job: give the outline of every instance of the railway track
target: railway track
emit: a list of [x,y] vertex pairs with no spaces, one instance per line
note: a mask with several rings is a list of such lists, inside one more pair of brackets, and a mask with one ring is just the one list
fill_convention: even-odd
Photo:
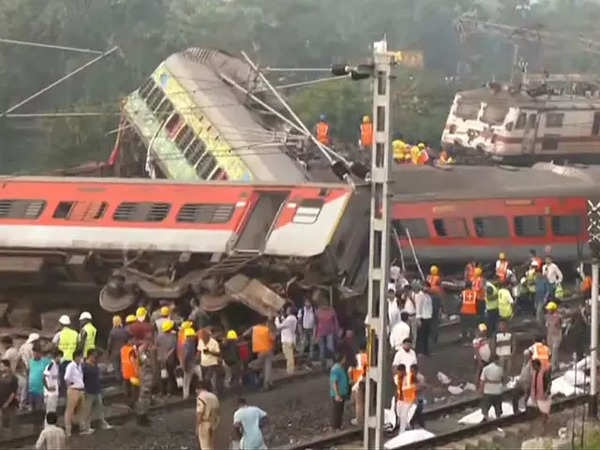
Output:
[[[433,449],[442,447],[452,443],[481,435],[488,432],[520,423],[532,421],[538,417],[537,413],[528,409],[527,411],[472,425],[465,426],[439,434],[431,438],[398,447],[396,449]],[[317,438],[285,447],[285,450],[321,450],[344,447],[349,444],[362,441],[363,428],[353,428]],[[424,411],[426,421],[430,421],[474,406],[478,406],[481,398],[475,398]],[[578,395],[554,401],[552,407],[552,413],[584,404],[590,400],[589,395]],[[508,397],[507,392],[504,397]]]

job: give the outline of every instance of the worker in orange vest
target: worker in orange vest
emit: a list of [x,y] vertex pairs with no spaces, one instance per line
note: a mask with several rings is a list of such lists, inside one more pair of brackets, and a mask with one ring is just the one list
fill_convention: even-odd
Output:
[[184,321],[181,325],[177,335],[177,347],[176,349],[179,366],[183,368],[184,362],[184,348],[186,339],[185,334],[185,329],[192,328],[193,324],[191,321]]
[[478,320],[477,299],[477,294],[473,288],[472,281],[467,281],[464,289],[461,294],[461,337],[464,339],[469,339],[473,338],[474,330]]
[[454,160],[449,154],[446,150],[442,150],[439,155],[437,162],[438,165],[449,165],[454,163]]
[[357,425],[361,423],[364,415],[365,393],[365,385],[368,368],[368,357],[365,344],[360,346],[360,351],[355,356],[355,362],[349,367],[349,374],[352,384],[352,395],[355,405],[355,416],[351,421],[351,425]]
[[329,146],[330,144],[330,127],[327,121],[326,115],[321,113],[320,117],[320,121],[315,125],[315,134],[317,139],[321,144]]
[[529,347],[528,350],[532,356],[531,357],[532,360],[539,360],[543,368],[550,368],[550,360],[551,354],[550,350],[548,346],[544,344],[544,338],[541,336],[536,336],[534,344]]
[[373,125],[369,116],[365,115],[362,119],[362,122],[360,128],[360,139],[359,146],[364,150],[370,150],[372,146],[373,140]]
[[472,288],[476,293],[477,299],[477,308],[480,321],[484,319],[485,311],[485,307],[486,291],[485,287],[486,285],[481,267],[476,266],[473,273]]
[[409,424],[409,412],[412,405],[416,403],[417,397],[417,377],[415,371],[407,368],[402,364],[397,367],[394,377],[394,381],[396,386],[396,412],[399,424],[399,433],[405,432]]
[[509,263],[504,252],[500,252],[498,260],[496,261],[495,270],[497,278],[502,282],[506,281],[508,273],[509,267]]
[[473,281],[475,274],[474,276],[475,269],[477,265],[475,261],[471,261],[466,264],[464,272],[464,280],[465,282],[469,281]]
[[122,379],[123,377],[126,397],[126,400],[129,406],[133,408],[137,399],[140,384],[139,375],[139,366],[136,347],[133,344],[133,339],[130,335],[125,345],[122,346],[120,351],[121,367]]

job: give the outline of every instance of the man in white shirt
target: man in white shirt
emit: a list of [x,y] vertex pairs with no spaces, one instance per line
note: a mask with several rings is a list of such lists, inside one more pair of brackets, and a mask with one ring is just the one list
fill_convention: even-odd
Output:
[[415,352],[412,348],[412,340],[409,338],[405,338],[403,342],[401,347],[395,353],[392,365],[394,369],[401,365],[410,367],[417,364],[417,356]]
[[415,301],[417,325],[418,329],[417,336],[416,350],[418,354],[423,354],[429,357],[429,338],[431,330],[431,325],[433,314],[433,305],[431,296],[424,291],[423,286],[419,283],[415,296]]
[[62,352],[56,348],[52,354],[52,360],[45,369],[43,374],[44,390],[44,399],[46,414],[51,413],[56,413],[59,393],[59,367],[62,356]]
[[410,337],[411,330],[408,321],[409,316],[407,312],[403,311],[400,313],[401,320],[392,327],[390,334],[390,345],[396,352],[400,349],[405,339]]
[[388,302],[388,315],[390,331],[394,326],[394,325],[400,321],[400,309],[396,298],[396,294],[394,289],[388,289],[388,294],[387,292],[386,298]]
[[67,389],[67,398],[64,416],[65,429],[67,437],[71,437],[71,430],[73,421],[74,421],[83,399],[84,393],[84,386],[83,373],[81,363],[81,350],[77,349],[73,354],[73,360],[67,365],[64,378]]
[[57,417],[55,412],[49,412],[46,417],[46,422],[47,424],[40,434],[35,446],[35,450],[62,450],[66,449],[66,438],[64,430],[56,425],[57,421]]
[[301,345],[300,354],[303,355],[308,344],[308,355],[309,361],[313,360],[315,341],[314,330],[315,332],[315,310],[309,299],[305,298],[304,306],[298,311],[298,320],[301,326],[301,336],[302,340]]
[[199,331],[200,338],[198,339],[197,350],[200,354],[200,363],[202,370],[202,377],[211,384],[212,390],[215,394],[220,392],[222,378],[218,372],[221,365],[220,356],[221,358],[221,352],[219,344],[211,335],[211,334],[206,328]]
[[292,308],[288,306],[285,319],[278,317],[275,318],[275,327],[280,331],[281,335],[282,350],[286,360],[286,368],[289,375],[293,374],[295,369],[294,353],[296,337],[297,319],[293,312]]
[[561,271],[557,265],[553,262],[551,257],[547,256],[545,260],[545,263],[542,269],[542,273],[547,279],[551,286],[552,295],[554,296],[555,291],[558,285],[562,283],[563,279],[563,275]]

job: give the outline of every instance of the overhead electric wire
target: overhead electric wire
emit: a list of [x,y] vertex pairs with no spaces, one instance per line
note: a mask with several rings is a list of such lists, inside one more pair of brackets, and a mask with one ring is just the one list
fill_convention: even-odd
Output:
[[16,40],[12,39],[0,38],[0,43],[4,43],[18,45],[36,47],[68,51],[82,53],[101,55],[105,52],[104,51],[65,46],[26,41]]

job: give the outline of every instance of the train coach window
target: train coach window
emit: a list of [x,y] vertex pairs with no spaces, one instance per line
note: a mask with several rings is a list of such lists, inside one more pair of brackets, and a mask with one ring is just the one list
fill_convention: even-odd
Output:
[[9,200],[0,200],[0,218],[17,219],[37,219],[42,213],[47,203],[43,200]]
[[156,85],[153,79],[152,78],[148,78],[144,84],[142,86],[139,91],[139,95],[143,98],[146,99],[147,97],[155,86]]
[[575,215],[568,215],[563,216],[552,216],[552,226],[553,234],[557,236],[572,236],[579,235],[582,230],[582,220],[581,216]]
[[400,238],[404,238],[407,236],[406,229],[412,238],[420,239],[429,237],[429,231],[425,219],[419,218],[415,219],[407,219],[393,220],[392,224]]
[[143,222],[159,222],[165,219],[169,212],[170,208],[170,204],[166,203],[136,202],[122,202],[117,208],[112,218],[116,221]]
[[558,150],[559,144],[559,137],[557,136],[551,135],[547,135],[543,137],[542,142],[542,150]]
[[515,129],[524,129],[526,125],[527,121],[527,113],[523,112],[519,114],[515,127]]
[[542,236],[546,236],[546,227],[545,220],[544,216],[539,216],[532,215],[528,216],[515,216],[514,221],[515,232],[517,236],[527,237]]
[[292,222],[302,224],[312,224],[316,222],[319,215],[324,204],[324,201],[321,199],[303,199],[300,203],[292,220]]
[[547,113],[546,116],[546,128],[559,128],[563,126],[564,114],[562,113]]
[[107,202],[88,202],[64,201],[58,204],[53,214],[53,218],[60,219],[83,221],[97,220],[102,218],[107,208]]
[[231,219],[236,205],[230,204],[184,204],[178,212],[176,220],[178,222],[195,223],[226,223]]
[[509,237],[509,226],[506,217],[502,216],[488,216],[486,217],[477,217],[473,219],[476,235],[481,238],[490,238]]
[[459,238],[468,237],[469,235],[465,218],[446,218],[444,219],[434,219],[433,223],[435,229],[438,236],[442,237],[455,238]]

